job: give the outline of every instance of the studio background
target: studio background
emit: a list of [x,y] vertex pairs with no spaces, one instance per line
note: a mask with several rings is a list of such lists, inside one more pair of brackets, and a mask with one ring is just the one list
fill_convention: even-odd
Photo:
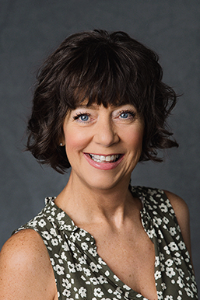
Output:
[[29,153],[24,152],[26,123],[31,107],[31,101],[36,72],[45,58],[59,45],[64,38],[73,33],[96,28],[105,29],[113,31],[120,30],[125,31],[158,53],[164,70],[164,81],[175,88],[177,93],[183,94],[174,110],[169,122],[180,145],[179,149],[171,149],[165,153],[165,160],[162,164],[149,162],[139,164],[134,171],[132,177],[132,184],[163,188],[171,191],[184,198],[190,208],[191,222],[191,234],[193,261],[198,285],[200,286],[200,220],[199,216],[200,208],[200,108],[199,96],[200,92],[200,4],[198,0],[187,1],[175,0],[118,0],[114,1],[108,0],[95,1],[91,0],[62,0],[33,0],[0,0],[0,112],[1,121],[0,130],[0,167],[1,177],[0,220],[0,248],[14,230],[36,215],[44,207],[44,197],[49,196],[56,196],[66,184],[69,174],[61,175],[47,167],[41,167]]

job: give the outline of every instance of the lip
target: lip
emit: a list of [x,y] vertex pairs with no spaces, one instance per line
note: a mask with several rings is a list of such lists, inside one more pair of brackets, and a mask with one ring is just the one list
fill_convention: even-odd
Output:
[[[113,162],[97,162],[91,159],[90,155],[88,154],[90,153],[84,153],[84,156],[86,160],[87,160],[90,165],[98,169],[103,170],[110,170],[115,168],[120,164],[124,157],[124,154],[122,155],[121,156],[117,161]],[[103,155],[104,156],[108,156],[108,155]],[[100,155],[101,155],[103,154],[97,154]],[[109,156],[111,155],[113,154],[110,154]],[[92,152],[91,154],[93,154]],[[94,154],[96,155],[98,155],[96,154]]]

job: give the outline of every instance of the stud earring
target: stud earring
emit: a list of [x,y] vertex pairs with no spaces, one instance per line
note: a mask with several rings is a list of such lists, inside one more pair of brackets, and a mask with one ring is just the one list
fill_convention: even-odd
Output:
[[63,146],[63,143],[61,141],[60,146]]

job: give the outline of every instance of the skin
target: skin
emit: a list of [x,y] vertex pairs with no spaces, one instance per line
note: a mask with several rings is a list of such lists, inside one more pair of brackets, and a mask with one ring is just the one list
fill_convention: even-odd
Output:
[[[144,125],[143,121],[132,105],[124,105],[120,107],[107,107],[94,105],[88,108],[83,105],[67,115],[63,125],[63,135],[61,142],[65,144],[67,155],[72,167],[71,175],[66,186],[56,199],[56,204],[61,208],[72,218],[76,225],[86,230],[92,234],[96,241],[98,253],[118,277],[126,284],[150,300],[157,299],[154,276],[154,261],[155,257],[154,246],[143,229],[140,218],[140,212],[142,205],[139,199],[133,198],[128,189],[131,173],[135,167],[141,154]],[[0,299],[47,299],[57,299],[57,292],[52,268],[46,248],[40,236],[32,230],[24,230],[11,237],[3,247],[0,256],[0,288],[1,292]],[[168,197],[175,211],[187,248],[191,255],[189,221],[189,212],[186,203],[178,196],[166,191]],[[105,155],[120,154],[123,158],[118,166],[108,170],[104,170],[91,165],[85,157],[88,153]]]

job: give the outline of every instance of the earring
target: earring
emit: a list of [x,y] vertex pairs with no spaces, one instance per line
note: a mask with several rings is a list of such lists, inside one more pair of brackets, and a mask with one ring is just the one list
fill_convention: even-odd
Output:
[[63,143],[61,141],[60,146],[63,146]]

